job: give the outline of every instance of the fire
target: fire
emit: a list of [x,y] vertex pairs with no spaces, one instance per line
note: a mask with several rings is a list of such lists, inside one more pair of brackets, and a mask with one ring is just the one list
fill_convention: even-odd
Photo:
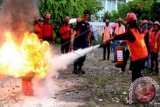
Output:
[[45,41],[44,42],[40,42],[37,35],[33,33],[26,32],[24,33],[24,37],[22,42],[21,45],[17,46],[15,41],[14,41],[12,37],[13,37],[11,33],[7,32],[5,34],[6,40],[2,45],[0,49],[0,74],[2,74],[17,77],[23,77],[31,75],[29,74],[40,76],[38,77],[44,78],[46,75],[49,69],[50,65],[51,53],[50,48],[51,50],[49,43]]

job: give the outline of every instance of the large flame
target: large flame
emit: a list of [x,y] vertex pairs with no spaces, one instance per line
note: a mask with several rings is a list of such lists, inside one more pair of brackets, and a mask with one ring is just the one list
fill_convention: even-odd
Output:
[[50,64],[49,60],[51,59],[51,54],[50,47],[49,43],[45,41],[41,43],[36,34],[27,32],[24,33],[24,37],[22,42],[20,46],[17,46],[15,41],[14,41],[12,37],[13,37],[11,33],[7,32],[5,34],[6,40],[2,45],[0,49],[0,74],[2,74],[17,77],[22,77],[30,75],[28,74],[33,74],[38,76],[42,78],[44,78],[47,73],[48,69],[49,71]]

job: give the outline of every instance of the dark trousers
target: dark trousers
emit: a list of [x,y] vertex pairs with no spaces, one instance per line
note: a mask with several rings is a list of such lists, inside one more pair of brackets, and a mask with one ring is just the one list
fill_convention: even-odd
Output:
[[130,59],[130,63],[129,70],[131,70],[132,72],[133,68],[133,63]]
[[42,37],[43,41],[48,41],[51,45],[53,42],[53,38],[50,36],[44,36]]
[[145,65],[146,58],[145,58],[143,59],[142,59],[135,61],[132,62],[133,66],[132,75],[132,82],[137,79],[137,78],[142,77],[141,71],[144,69],[144,65]]
[[82,66],[84,65],[84,62],[86,58],[86,54],[85,56],[78,58],[74,63],[74,70],[82,70]]
[[[127,62],[129,58],[130,53],[129,50],[123,51],[124,53],[123,58],[124,56],[123,60],[124,58],[123,62],[123,65],[121,70],[124,72],[127,64]],[[129,65],[131,66],[131,64]],[[132,67],[130,67],[130,68],[131,68]]]
[[[83,49],[88,47],[88,42],[84,40],[76,40],[75,38],[74,45],[74,50]],[[74,71],[81,70],[82,70],[82,66],[83,66],[86,58],[86,54],[85,56],[82,56],[75,61],[74,64]],[[78,55],[78,54],[77,53],[77,55]]]
[[158,54],[157,54],[153,52],[151,54],[151,71],[153,74],[154,63],[155,61],[155,72],[158,73],[159,72],[158,69]]
[[110,56],[110,43],[109,43],[103,46],[103,59],[106,59],[106,48],[107,50],[107,60],[109,60]]
[[62,54],[67,53],[68,53],[70,48],[70,39],[65,39],[67,40],[61,39],[61,53],[64,53]]

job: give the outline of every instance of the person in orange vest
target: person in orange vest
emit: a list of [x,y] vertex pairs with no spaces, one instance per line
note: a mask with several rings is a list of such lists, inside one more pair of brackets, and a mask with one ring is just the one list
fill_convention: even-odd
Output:
[[35,33],[37,34],[39,39],[42,40],[42,33],[43,23],[43,19],[40,17],[39,19],[38,17],[37,24],[35,24],[34,29]]
[[150,21],[148,23],[148,30],[152,29],[153,25],[153,23],[154,22]]
[[61,42],[61,53],[68,53],[69,51],[70,44],[71,34],[71,29],[69,25],[69,20],[71,19],[67,16],[65,16],[64,20],[65,20],[63,24],[60,28]]
[[54,39],[53,27],[51,23],[50,22],[51,15],[48,13],[46,13],[45,16],[45,18],[42,30],[42,38],[44,41],[48,41],[51,45],[53,43]]
[[[151,73],[156,74],[156,75],[159,74],[158,65],[158,54],[160,45],[159,41],[160,43],[160,24],[157,20],[156,22],[154,22],[153,28],[153,32],[151,34],[150,41],[150,45],[151,59]],[[153,71],[154,61],[155,63],[155,72]]]
[[118,35],[124,33],[125,33],[125,27],[122,23],[122,18],[118,18],[116,27],[114,33],[114,35]]
[[[109,25],[110,22],[109,19],[107,19],[105,20],[106,26],[105,28],[104,26],[104,32],[102,34],[102,40],[105,41],[111,38],[112,36],[112,29]],[[106,47],[107,49],[107,60],[109,60],[110,56],[110,43],[107,43],[107,44],[103,46],[103,60],[106,60]]]
[[147,20],[143,20],[141,24],[141,31],[144,35],[144,38],[147,48],[149,54],[145,64],[145,68],[149,69],[150,71],[151,67],[151,57],[150,52],[149,39],[150,33],[152,32],[150,27],[150,30],[149,27],[149,22]]
[[141,29],[140,27],[141,31],[142,32],[143,32],[147,30],[148,30],[148,21],[147,20],[143,20],[141,23]]
[[142,35],[142,33],[141,33],[139,28],[136,22],[137,20],[137,16],[133,13],[128,13],[126,17],[126,21],[129,26],[129,28],[125,33],[118,35],[116,35],[110,39],[104,42],[102,45],[107,43],[113,40],[126,40],[127,42],[127,44],[130,50],[130,54],[133,66],[132,71],[132,82],[137,79],[137,78],[142,77],[141,71],[144,69],[144,65],[147,57],[148,55],[147,47],[146,46],[144,41],[144,37]]
[[[125,27],[122,23],[122,18],[118,18],[117,21],[116,27],[114,33],[114,35],[118,35],[124,33],[125,33]],[[116,62],[116,49],[119,45],[121,41],[114,41],[114,50],[113,48],[114,54],[114,61],[112,62]]]

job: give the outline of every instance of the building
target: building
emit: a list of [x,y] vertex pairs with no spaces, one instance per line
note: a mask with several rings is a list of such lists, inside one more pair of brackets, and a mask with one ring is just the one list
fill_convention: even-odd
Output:
[[98,16],[100,21],[102,21],[103,15],[104,17],[105,12],[108,12],[106,11],[111,12],[112,10],[116,10],[116,12],[118,8],[118,4],[121,3],[127,3],[128,1],[132,1],[130,0],[101,0],[102,2],[102,8],[103,6],[102,10],[101,10],[97,13],[97,17]]

